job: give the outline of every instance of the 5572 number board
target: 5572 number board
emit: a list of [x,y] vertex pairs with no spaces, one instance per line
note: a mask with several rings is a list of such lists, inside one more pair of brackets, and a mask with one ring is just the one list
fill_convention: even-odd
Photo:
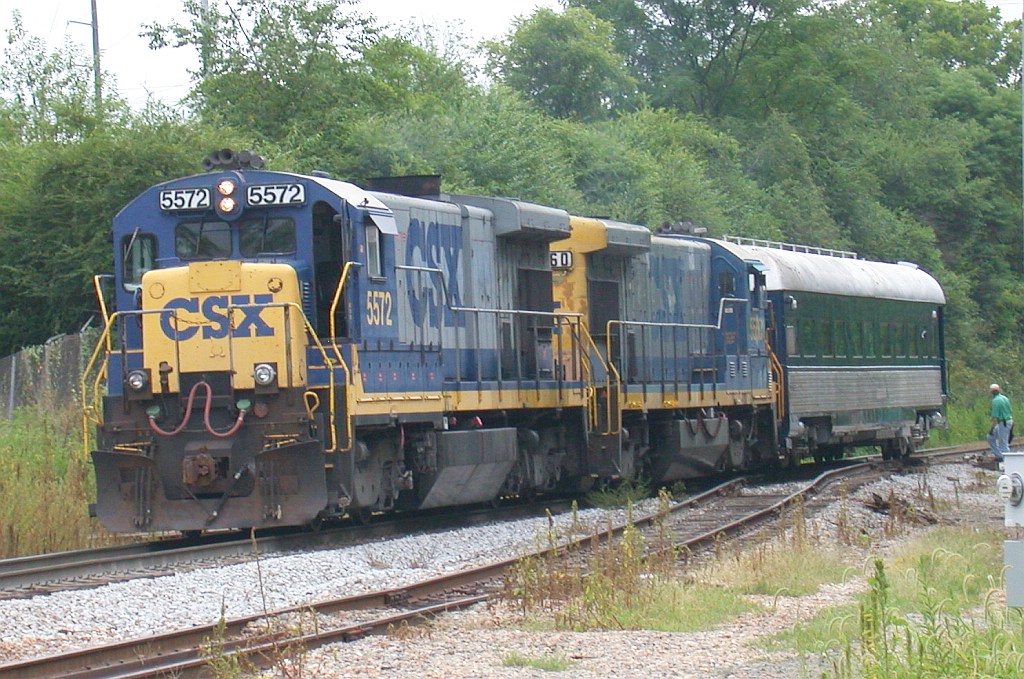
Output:
[[285,184],[274,184],[252,185],[247,187],[246,192],[248,205],[253,206],[284,205],[305,203],[305,196],[304,185],[297,183],[287,183]]

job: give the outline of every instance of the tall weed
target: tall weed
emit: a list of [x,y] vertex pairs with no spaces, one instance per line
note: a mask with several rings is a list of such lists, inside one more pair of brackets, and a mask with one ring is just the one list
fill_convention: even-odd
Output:
[[82,451],[80,414],[77,408],[41,404],[17,409],[12,420],[0,420],[0,554],[0,558],[84,548],[109,543],[111,538],[88,513],[88,504],[95,495],[93,475]]

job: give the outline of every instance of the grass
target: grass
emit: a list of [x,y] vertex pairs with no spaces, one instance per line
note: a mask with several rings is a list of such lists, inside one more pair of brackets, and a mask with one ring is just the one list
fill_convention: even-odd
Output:
[[80,410],[64,405],[37,405],[17,409],[12,420],[0,420],[0,558],[84,548],[107,543],[112,539],[87,512],[87,505],[95,495],[92,471],[82,452]]
[[546,671],[559,672],[568,670],[575,664],[573,661],[558,653],[549,655],[539,656],[530,656],[516,652],[509,652],[502,657],[502,665],[506,667],[516,667],[531,668]]
[[638,480],[630,480],[626,479],[603,489],[592,491],[586,495],[588,504],[597,508],[610,509],[628,506],[652,496],[650,488],[645,482]]
[[1024,619],[1019,612],[995,603],[992,595],[1002,588],[1002,534],[997,531],[979,532],[966,527],[937,529],[907,544],[888,560],[874,558],[867,567],[868,589],[857,605],[830,609],[769,642],[770,646],[787,646],[808,654],[822,655],[828,668],[825,677],[918,677],[1019,676],[1024,668]]
[[[842,580],[849,568],[835,552],[824,549],[807,535],[800,506],[791,511],[792,523],[751,552],[720,553],[715,561],[699,570],[697,577],[683,581],[676,570],[679,554],[670,547],[663,522],[654,537],[646,537],[629,527],[618,541],[609,542],[592,539],[588,559],[565,562],[559,559],[553,548],[547,556],[522,559],[508,580],[507,599],[514,604],[527,625],[577,630],[614,629],[684,632],[708,629],[761,607],[749,595],[765,594],[774,596],[806,594],[815,591],[822,582]],[[660,496],[663,512],[667,507],[669,494],[663,491]]]
[[990,428],[990,399],[989,394],[987,389],[974,398],[951,401],[947,404],[946,413],[948,428],[933,430],[931,438],[934,445],[953,445],[984,440]]

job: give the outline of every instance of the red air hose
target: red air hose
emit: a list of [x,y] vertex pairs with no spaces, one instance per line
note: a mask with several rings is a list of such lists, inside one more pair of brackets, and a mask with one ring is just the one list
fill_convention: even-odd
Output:
[[219,438],[229,437],[236,433],[241,426],[247,413],[247,409],[240,409],[237,418],[231,427],[226,432],[216,432],[209,421],[213,395],[212,388],[207,382],[201,381],[192,386],[187,398],[185,413],[179,425],[172,430],[166,431],[159,427],[153,415],[149,415],[149,423],[152,430],[161,436],[175,436],[183,430],[190,419],[196,393],[201,386],[206,392],[206,398],[204,406],[204,425],[208,433]]

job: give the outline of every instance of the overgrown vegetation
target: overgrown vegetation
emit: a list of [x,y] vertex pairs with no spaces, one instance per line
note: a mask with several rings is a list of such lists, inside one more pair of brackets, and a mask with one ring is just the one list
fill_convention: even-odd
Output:
[[92,468],[83,457],[80,410],[76,407],[51,402],[19,409],[11,421],[0,418],[0,558],[84,548],[108,543],[112,539],[85,511],[95,495]]
[[903,547],[891,560],[874,559],[869,563],[868,589],[857,605],[831,609],[778,638],[775,643],[795,647],[805,654],[823,654],[832,677],[905,677],[1018,676],[1024,667],[1024,622],[1019,611],[1007,609],[992,596],[1001,588],[1001,534],[995,531],[980,533],[967,526],[935,530]]
[[[588,557],[565,563],[560,560],[553,534],[545,537],[551,547],[543,556],[521,560],[508,580],[507,597],[525,619],[535,623],[576,630],[603,629],[650,629],[664,631],[692,631],[710,628],[742,613],[760,608],[748,595],[791,596],[814,592],[821,583],[841,580],[848,568],[837,554],[823,548],[819,539],[807,535],[801,507],[788,514],[793,520],[789,528],[781,527],[776,540],[763,542],[754,551],[721,552],[712,566],[701,569],[692,581],[681,580],[676,569],[681,555],[672,547],[662,518],[652,539],[629,527],[618,540],[605,542],[593,538]],[[666,517],[669,495],[664,491],[660,494],[661,516]]]
[[[674,570],[676,554],[666,547],[664,532],[652,539],[628,529],[618,542],[593,541],[591,554],[584,560],[557,560],[553,535],[546,536],[552,547],[547,556],[522,560],[510,579],[506,596],[529,626],[582,630],[605,629],[638,629],[688,631],[711,629],[747,612],[769,610],[783,598],[814,593],[824,584],[864,577],[868,585],[857,604],[826,609],[814,619],[765,642],[770,648],[793,647],[807,656],[824,657],[825,676],[882,678],[899,677],[1019,676],[1024,669],[1024,622],[1019,611],[1008,610],[992,596],[1001,588],[1002,536],[999,531],[980,532],[968,525],[935,529],[908,543],[888,558],[871,558],[866,565],[850,561],[855,551],[840,553],[829,547],[833,542],[858,544],[840,517],[833,536],[811,534],[798,504],[773,532],[763,534],[752,548],[720,549],[712,561],[690,567],[692,574],[683,577]],[[902,512],[882,529],[887,536],[908,531],[914,516]],[[917,499],[928,501],[929,490],[922,486]]]

